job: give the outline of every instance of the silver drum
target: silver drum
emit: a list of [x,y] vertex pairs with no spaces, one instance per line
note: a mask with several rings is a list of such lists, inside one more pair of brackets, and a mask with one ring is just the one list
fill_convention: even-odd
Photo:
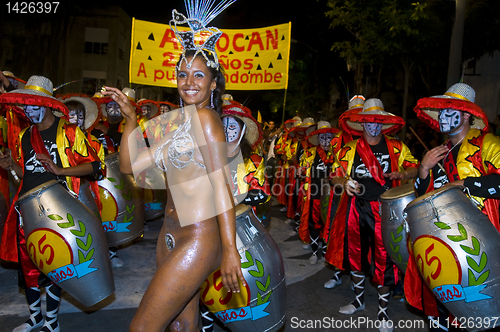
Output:
[[53,180],[39,186],[23,194],[16,203],[22,218],[28,252],[35,265],[55,283],[77,300],[87,307],[96,304],[113,293],[115,289],[107,242],[102,230],[100,219],[57,181]]
[[104,230],[110,247],[128,243],[143,235],[144,229],[144,204],[143,191],[136,183],[132,174],[122,174],[119,169],[119,151],[105,156],[106,176],[103,180],[98,181],[100,192],[100,196],[103,207],[101,215],[102,222],[102,226]]
[[500,235],[491,222],[462,191],[462,186],[448,186],[428,193],[412,201],[405,209],[406,218],[409,225],[414,257],[421,276],[436,296],[457,319],[458,324],[470,331],[479,331],[500,325],[500,320],[496,319],[500,314],[500,259],[498,255],[500,251]]
[[[165,173],[158,168],[157,168],[147,170],[147,175],[144,180],[140,179],[137,181],[144,181],[144,184],[141,184],[140,187],[144,188],[144,215],[146,221],[150,221],[158,218],[164,215],[167,197],[165,186],[166,179],[165,178]],[[158,187],[163,187],[162,189],[158,189]]]
[[237,246],[241,259],[241,264],[243,275],[247,283],[247,287],[240,286],[240,293],[228,293],[222,285],[220,269],[218,269],[207,278],[200,288],[201,300],[215,316],[233,332],[264,331],[277,331],[285,323],[286,305],[286,289],[284,265],[279,249],[269,234],[255,216],[252,209],[248,206],[241,204],[236,207],[236,236]]
[[409,256],[407,231],[403,216],[403,211],[408,204],[416,198],[414,191],[414,187],[413,183],[410,183],[392,188],[383,193],[380,197],[381,207],[381,222],[382,238],[384,246],[389,256],[398,268],[405,274]]

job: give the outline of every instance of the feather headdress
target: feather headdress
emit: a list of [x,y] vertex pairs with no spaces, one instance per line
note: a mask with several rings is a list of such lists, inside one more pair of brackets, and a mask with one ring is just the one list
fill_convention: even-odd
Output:
[[[214,68],[218,68],[219,64],[217,55],[215,49],[216,44],[222,33],[217,27],[206,27],[210,22],[224,10],[237,0],[223,0],[217,4],[217,0],[186,0],[184,1],[187,12],[187,17],[174,9],[172,12],[172,19],[169,23],[170,27],[183,47],[183,52],[181,56],[180,62],[185,61],[188,68],[190,68],[193,60],[197,55],[201,53],[207,61],[207,66]],[[192,61],[188,62],[185,56],[187,51],[195,51]],[[178,25],[187,24],[190,30],[182,30],[178,29]],[[194,38],[201,38],[203,41],[197,45]],[[214,59],[213,61],[208,58],[209,53],[213,55]]]

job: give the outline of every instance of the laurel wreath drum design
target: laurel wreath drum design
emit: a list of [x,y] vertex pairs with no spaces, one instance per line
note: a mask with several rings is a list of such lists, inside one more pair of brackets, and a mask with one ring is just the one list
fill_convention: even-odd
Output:
[[[454,186],[448,186],[428,193],[416,199],[406,206],[405,212],[410,231],[416,264],[424,280],[438,298],[456,318],[475,319],[497,317],[499,313],[500,286],[499,285],[500,261],[497,254],[500,249],[500,235],[491,222],[462,191],[462,187]],[[469,331],[483,330],[478,324]],[[495,321],[496,327],[500,324]]]
[[404,209],[409,203],[415,199],[414,188],[412,183],[402,185],[392,188],[383,193],[380,197],[381,207],[381,220],[382,240],[385,248],[388,254],[397,267],[405,274],[409,256],[407,231],[403,217],[403,213]]
[[62,186],[59,181],[52,180],[35,188],[21,196],[16,203],[23,218],[23,224],[29,256],[37,267],[53,281],[85,306],[91,306],[112,294],[115,290],[108,250],[108,245],[102,229],[99,217]]
[[236,223],[237,247],[241,257],[241,266],[244,277],[247,282],[247,286],[243,287],[240,282],[240,293],[228,293],[222,285],[219,269],[210,275],[203,284],[200,290],[201,299],[208,308],[233,332],[257,331],[277,331],[285,323],[286,303],[286,287],[283,260],[276,244],[257,218],[252,208],[241,204],[236,207],[237,219]]
[[115,246],[129,243],[143,234],[144,230],[144,201],[143,190],[136,183],[132,174],[124,174],[119,171],[119,151],[106,156],[105,159],[107,177],[98,182],[103,209],[101,214],[102,224],[109,246]]

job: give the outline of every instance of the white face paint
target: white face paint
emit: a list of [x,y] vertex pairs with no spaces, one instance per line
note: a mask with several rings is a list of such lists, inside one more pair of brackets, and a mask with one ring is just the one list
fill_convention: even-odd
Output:
[[30,105],[26,105],[22,107],[26,115],[32,122],[36,124],[41,123],[45,115],[46,109],[45,107],[39,106]]
[[147,117],[149,118],[151,111],[151,106],[149,105],[142,105],[141,107],[142,111],[142,115]]
[[320,133],[318,136],[320,146],[324,149],[322,150],[328,151],[330,147],[330,143],[333,137],[333,134],[331,133]]
[[69,122],[73,124],[75,124],[82,129],[83,129],[84,125],[84,111],[82,110],[70,110],[68,114],[69,116]]
[[231,116],[227,116],[222,119],[224,130],[226,137],[226,142],[231,143],[239,140],[241,132],[241,127],[239,123],[236,119]]
[[451,109],[444,109],[440,111],[439,116],[439,121],[440,131],[443,133],[447,133],[451,132],[460,126],[462,122],[462,112],[457,110]]
[[121,110],[119,105],[117,102],[111,101],[106,106],[106,110],[109,116],[114,117],[120,116],[121,114]]
[[363,125],[366,131],[370,136],[375,137],[379,135],[381,133],[383,125],[382,123],[364,123]]

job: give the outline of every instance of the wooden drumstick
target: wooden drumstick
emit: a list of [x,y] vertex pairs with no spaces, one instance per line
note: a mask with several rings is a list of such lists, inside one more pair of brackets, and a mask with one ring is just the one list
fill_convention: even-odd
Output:
[[[8,169],[11,173],[15,180],[18,181],[20,180],[17,175],[13,168],[12,167],[8,167],[10,168]],[[3,156],[4,156],[4,152],[3,154],[1,150],[0,151],[0,155]]]
[[[411,126],[409,127],[412,132],[415,136],[420,142],[426,150],[427,151],[429,151],[428,147],[426,145],[417,134],[413,129]],[[443,166],[438,162],[437,164],[442,171],[446,174],[447,174]]]

